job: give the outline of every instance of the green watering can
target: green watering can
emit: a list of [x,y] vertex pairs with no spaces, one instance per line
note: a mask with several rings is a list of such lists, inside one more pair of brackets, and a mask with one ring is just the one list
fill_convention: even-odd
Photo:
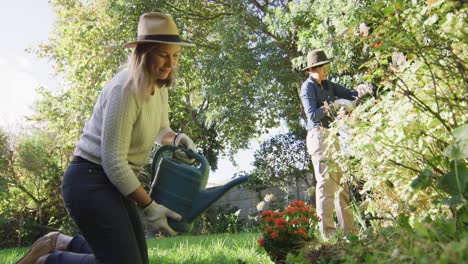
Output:
[[[177,221],[168,218],[168,224],[176,231],[181,233],[190,232],[193,227],[193,221],[228,191],[235,186],[247,180],[248,176],[239,177],[232,180],[226,184],[210,190],[206,189],[210,167],[206,159],[202,156],[188,149],[172,146],[161,146],[154,155],[152,166],[152,175],[150,196],[156,203],[161,204],[181,215],[183,220]],[[182,151],[188,158],[196,161],[192,164],[188,164],[177,158]]]

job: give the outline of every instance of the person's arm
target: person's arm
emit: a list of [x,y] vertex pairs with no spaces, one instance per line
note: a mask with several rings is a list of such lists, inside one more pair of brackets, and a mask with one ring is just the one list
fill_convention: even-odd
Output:
[[166,128],[161,129],[157,136],[156,143],[160,145],[173,145],[174,141],[174,139],[177,135],[177,133],[173,131],[170,127],[166,127]]
[[117,84],[106,92],[106,96],[101,106],[103,111],[102,116],[101,149],[101,158],[102,166],[107,176],[113,185],[125,196],[135,191],[141,184],[135,173],[130,166],[128,160],[128,156],[134,125],[139,115],[140,109],[132,90],[127,87],[123,87],[121,84]]
[[329,86],[331,86],[334,91],[335,96],[339,98],[351,100],[355,100],[358,96],[358,92],[354,90],[349,89],[345,87],[335,83],[329,82]]
[[147,207],[152,201],[152,199],[143,187],[144,186],[140,186],[133,192],[128,195],[129,198],[133,200],[137,203],[138,207],[143,208]]

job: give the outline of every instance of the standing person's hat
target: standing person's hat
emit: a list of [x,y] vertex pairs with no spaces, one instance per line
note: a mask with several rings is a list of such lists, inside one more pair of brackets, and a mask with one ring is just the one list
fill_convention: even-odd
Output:
[[307,56],[307,66],[301,70],[303,70],[303,71],[313,67],[315,67],[330,63],[326,55],[322,49],[315,49],[311,51],[310,51]]
[[132,48],[141,43],[158,43],[177,44],[183,46],[195,46],[195,44],[193,43],[181,40],[177,26],[173,20],[171,15],[161,13],[153,12],[149,12],[151,13],[146,13],[140,16],[138,27],[137,40],[127,43],[122,46],[125,48]]

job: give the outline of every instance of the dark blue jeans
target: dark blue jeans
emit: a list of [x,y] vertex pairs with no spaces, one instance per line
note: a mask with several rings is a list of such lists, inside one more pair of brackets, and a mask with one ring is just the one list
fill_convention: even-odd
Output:
[[79,228],[85,240],[79,236],[73,238],[68,247],[68,251],[63,252],[55,251],[47,258],[46,264],[61,263],[79,263],[83,264],[92,263],[127,264],[148,264],[147,246],[143,227],[135,203],[122,195],[108,179],[102,167],[80,157],[74,157],[64,175],[62,186],[62,193],[66,209]]

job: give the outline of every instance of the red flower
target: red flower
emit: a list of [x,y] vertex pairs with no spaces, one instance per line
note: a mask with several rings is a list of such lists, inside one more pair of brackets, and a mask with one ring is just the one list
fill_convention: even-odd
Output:
[[382,42],[382,40],[380,40],[376,41],[373,45],[373,48],[379,48],[381,46]]
[[299,228],[298,230],[294,231],[294,233],[299,235],[303,237],[305,239],[309,238],[309,235],[303,230],[305,229]]
[[286,214],[287,214],[291,216],[294,215],[297,211],[297,209],[293,207],[289,207],[285,210]]
[[281,217],[285,214],[282,212],[274,212],[274,216],[277,217]]
[[258,244],[263,247],[264,245],[264,238],[262,237],[258,240]]
[[262,213],[261,214],[262,219],[264,217],[273,215],[274,212],[270,210],[268,210],[266,211]]
[[305,205],[304,201],[298,200],[293,200],[295,201],[291,201],[288,206],[293,207],[299,207],[297,208],[301,207],[305,206]]
[[275,220],[275,225],[278,227],[282,227],[286,225],[287,223],[287,221],[283,218],[278,218],[276,219]]
[[271,238],[273,238],[273,239],[277,237],[279,234],[280,233],[276,230],[271,233]]
[[[288,252],[294,249],[294,251],[298,243],[309,241],[314,237],[310,235],[318,223],[318,219],[315,213],[315,209],[308,205],[306,205],[304,201],[296,200],[290,202],[288,206],[282,211],[266,211],[259,216],[259,223],[264,232],[262,238],[258,240],[259,245],[265,248],[266,252]],[[268,239],[268,243],[264,241]]]

